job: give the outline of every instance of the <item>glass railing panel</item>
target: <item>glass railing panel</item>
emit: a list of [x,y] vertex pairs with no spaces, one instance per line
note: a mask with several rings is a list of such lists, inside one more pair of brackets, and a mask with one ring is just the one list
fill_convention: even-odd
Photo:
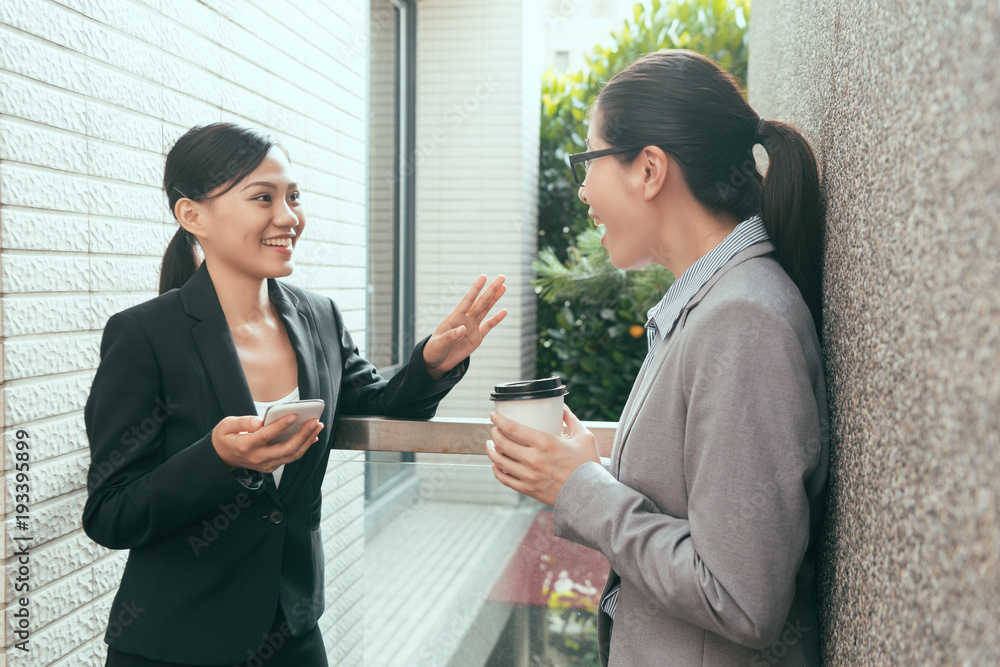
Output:
[[[374,464],[357,455],[336,453],[347,460],[333,461],[325,488],[324,517],[340,502],[338,521],[324,518],[323,535],[327,558],[327,609],[322,625],[331,657],[357,665],[360,657],[366,666],[442,667],[599,665],[596,644],[596,605],[608,571],[607,560],[599,553],[553,536],[552,515],[549,507],[509,490],[496,481],[485,457],[459,457],[466,463],[448,463],[448,456],[416,455],[417,462],[399,464],[393,487],[368,500],[356,498]],[[344,526],[336,535],[327,534],[337,526]]]

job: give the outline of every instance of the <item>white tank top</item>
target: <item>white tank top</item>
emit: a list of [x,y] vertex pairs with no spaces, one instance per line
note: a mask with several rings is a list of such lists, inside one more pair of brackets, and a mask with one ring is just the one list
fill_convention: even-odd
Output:
[[[268,407],[274,405],[291,401],[295,401],[299,399],[299,389],[297,386],[291,393],[284,397],[274,401],[268,402],[262,402],[254,401],[258,416],[262,418]],[[285,466],[283,464],[277,468],[272,472],[275,482],[275,486],[278,487]]]

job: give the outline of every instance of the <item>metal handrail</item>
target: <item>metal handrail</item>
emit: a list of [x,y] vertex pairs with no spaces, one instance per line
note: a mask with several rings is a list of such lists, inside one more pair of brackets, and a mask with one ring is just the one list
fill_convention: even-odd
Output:
[[[484,418],[453,418],[441,417],[428,420],[410,420],[380,417],[340,417],[334,447],[344,450],[379,452],[439,453],[458,454],[486,454],[486,441],[490,439],[491,422]],[[588,421],[582,424],[595,435],[600,456],[609,458],[617,423]]]

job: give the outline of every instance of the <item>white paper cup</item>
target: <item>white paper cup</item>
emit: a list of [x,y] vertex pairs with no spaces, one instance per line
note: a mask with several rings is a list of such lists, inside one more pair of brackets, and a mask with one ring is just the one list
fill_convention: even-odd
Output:
[[549,378],[496,385],[491,395],[496,411],[513,420],[539,430],[558,436],[562,434],[564,396],[568,393],[558,377]]

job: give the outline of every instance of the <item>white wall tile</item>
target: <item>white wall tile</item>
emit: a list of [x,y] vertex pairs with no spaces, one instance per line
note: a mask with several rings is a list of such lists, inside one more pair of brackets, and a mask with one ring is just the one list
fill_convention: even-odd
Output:
[[475,353],[468,376],[443,402],[437,413],[442,416],[485,417],[491,408],[489,394],[494,384],[534,377],[534,296],[531,286],[530,258],[534,253],[537,220],[525,203],[537,199],[537,148],[521,139],[538,135],[538,99],[525,84],[541,75],[523,55],[525,35],[521,24],[529,3],[496,3],[487,1],[422,0],[418,14],[417,149],[417,331],[431,331],[481,273],[505,275],[508,290],[497,310],[506,306],[510,314]]
[[[337,298],[349,323],[363,341],[366,275],[365,188],[367,44],[358,45],[367,27],[367,9],[322,1],[235,3],[224,0],[6,0],[0,3],[0,283],[2,303],[5,501],[11,508],[16,430],[27,429],[32,442],[33,498],[32,520],[37,547],[33,582],[36,586],[32,664],[101,665],[106,651],[101,639],[126,554],[101,548],[84,535],[79,524],[89,461],[82,411],[98,360],[101,329],[113,313],[155,296],[161,256],[176,227],[160,188],[165,152],[190,126],[228,119],[265,128],[289,149],[309,200],[309,239],[290,282]],[[363,466],[349,465],[325,480],[324,530],[332,546],[326,622],[331,656],[360,656],[362,626],[354,620],[340,624],[338,597],[361,591],[358,545],[363,544]],[[6,546],[7,606],[12,603],[12,566],[10,540]],[[13,640],[8,624],[4,645]]]

